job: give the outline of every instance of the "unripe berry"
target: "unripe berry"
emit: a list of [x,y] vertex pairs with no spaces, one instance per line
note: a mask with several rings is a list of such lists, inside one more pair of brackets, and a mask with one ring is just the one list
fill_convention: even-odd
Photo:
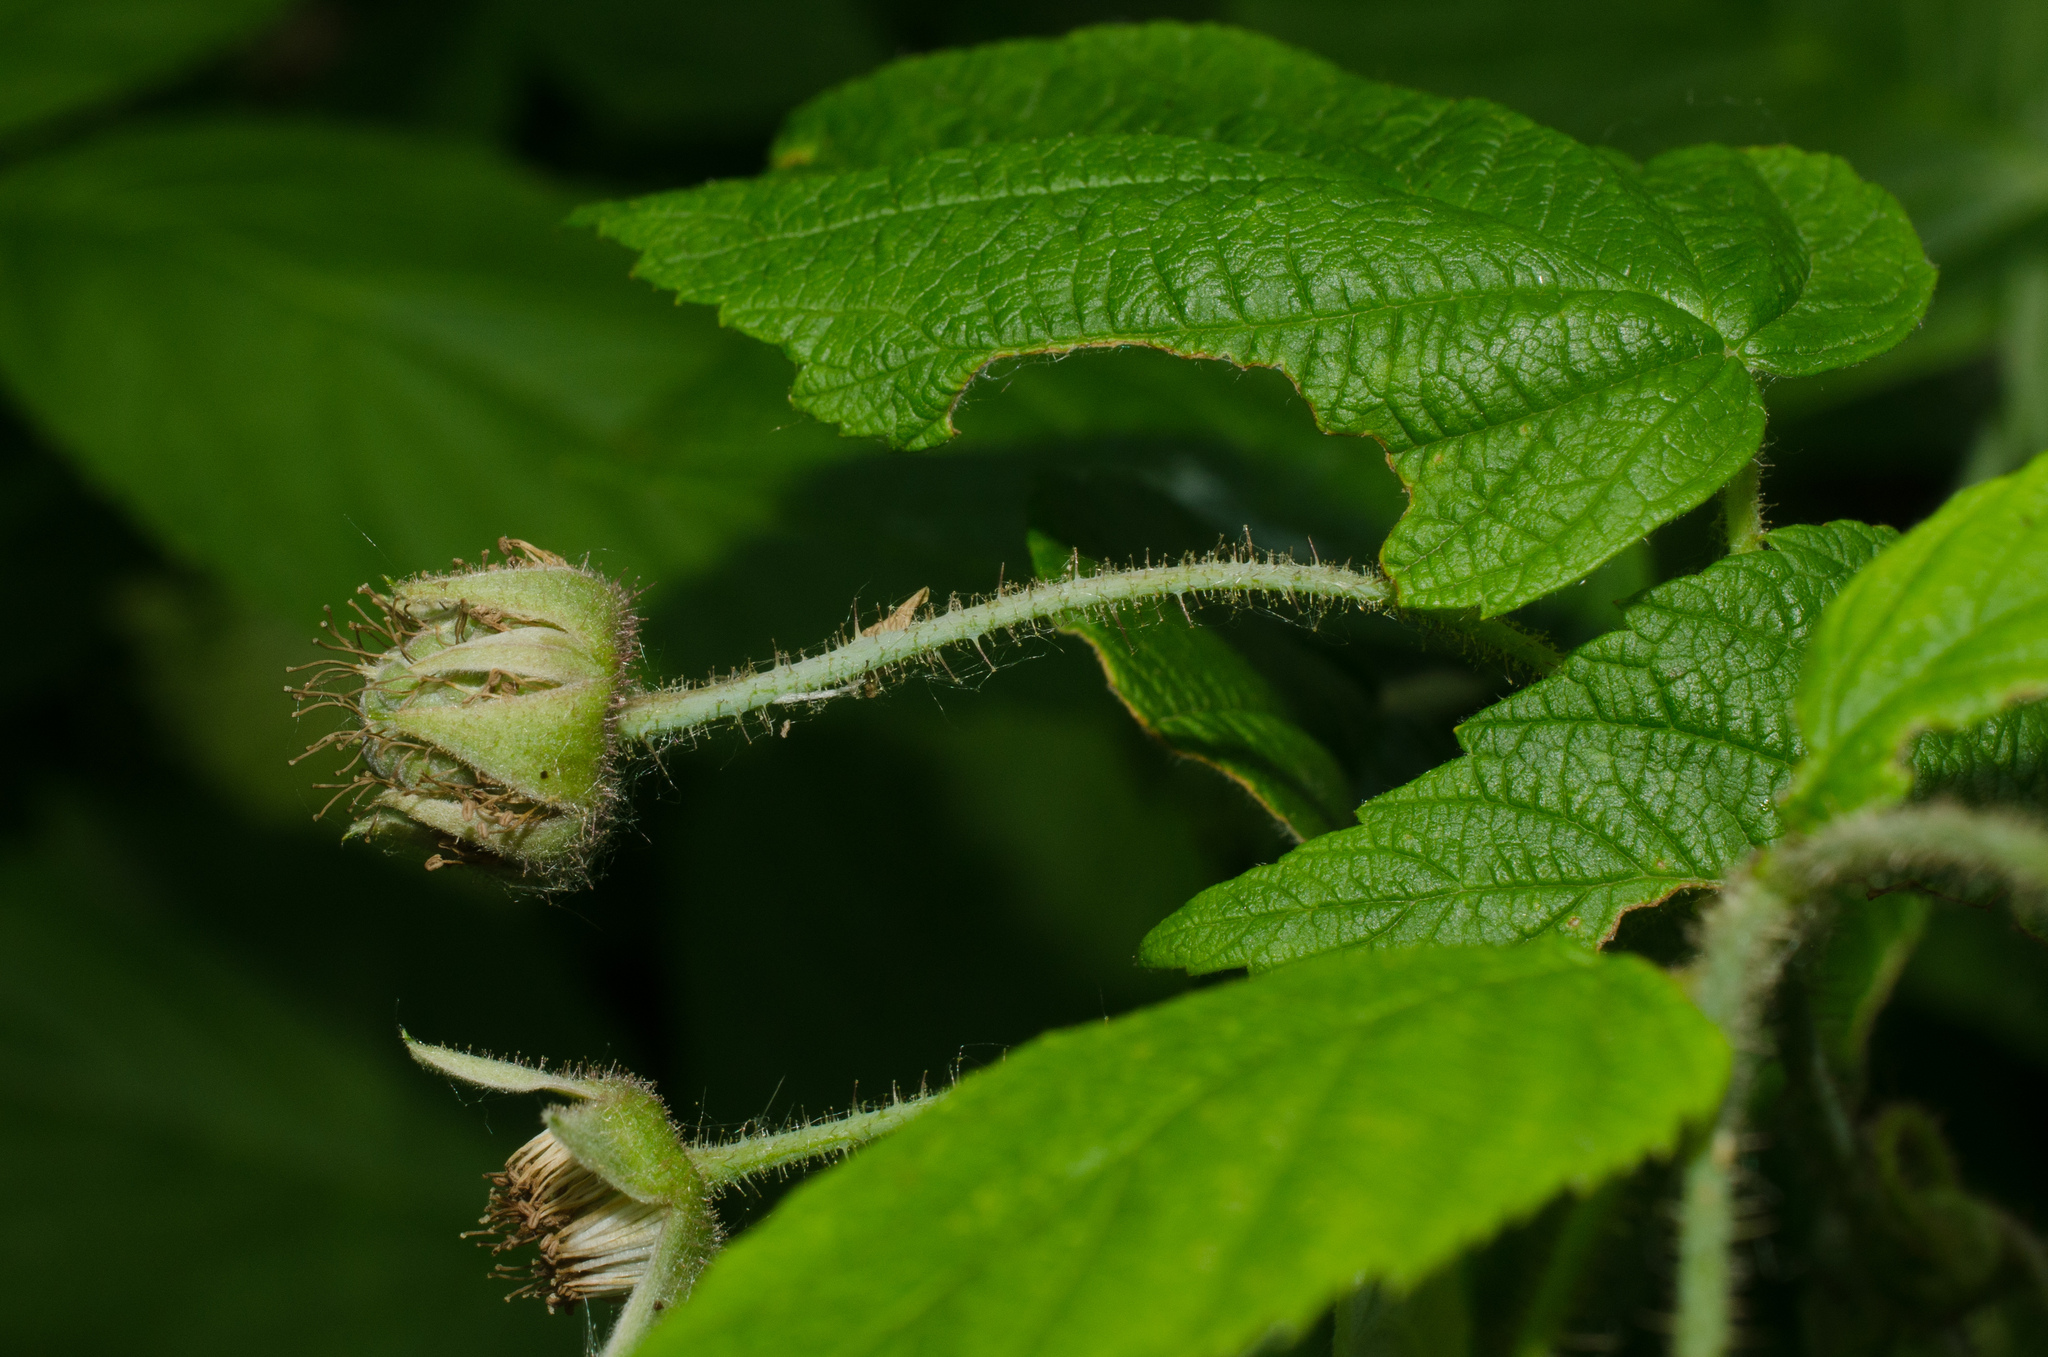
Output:
[[344,657],[320,665],[308,685],[293,690],[304,710],[337,706],[349,714],[349,726],[315,743],[355,746],[351,780],[333,785],[357,814],[345,837],[375,840],[424,839],[439,846],[428,868],[481,856],[504,860],[556,886],[582,878],[617,797],[615,719],[634,653],[636,622],[627,591],[597,573],[523,542],[501,538],[502,562],[394,583],[386,595],[363,588],[370,605],[352,604],[359,620],[337,627],[330,619],[324,644]]

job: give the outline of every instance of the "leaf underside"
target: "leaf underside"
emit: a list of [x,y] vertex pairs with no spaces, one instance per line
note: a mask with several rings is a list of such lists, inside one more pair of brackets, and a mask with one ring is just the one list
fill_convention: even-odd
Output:
[[[1279,694],[1226,639],[1194,624],[1168,602],[1153,616],[1125,609],[1108,618],[1076,616],[1059,619],[1060,630],[1083,639],[1097,655],[1110,687],[1134,719],[1178,754],[1207,763],[1244,787],[1297,841],[1312,838],[1343,823],[1356,801],[1342,767],[1325,747],[1296,723]],[[1035,569],[1040,578],[1061,578],[1071,569],[1094,574],[1095,564],[1040,533],[1031,534]]]
[[1411,506],[1381,550],[1405,606],[1508,610],[1577,578],[1649,530],[1700,503],[1756,452],[1765,416],[1752,373],[1818,373],[1887,349],[1918,322],[1933,276],[1897,203],[1831,158],[1786,149],[1688,148],[1639,167],[1479,100],[1448,101],[1357,78],[1288,47],[1230,29],[1159,24],[1086,30],[1056,42],[1017,42],[901,62],[800,109],[776,146],[779,173],[586,209],[578,218],[643,253],[636,272],[688,301],[717,304],[724,323],[782,347],[798,364],[794,403],[843,429],[922,449],[950,438],[960,393],[997,358],[1131,344],[1285,371],[1328,431],[1376,439],[1411,492]]
[[[1812,752],[1800,769],[1787,805],[1787,823],[1798,827],[1906,795],[1911,777],[1904,756],[1915,737],[1929,730],[1956,730],[1983,722],[2009,703],[2048,695],[2048,453],[2015,473],[1964,490],[1906,535],[1841,595],[1818,626],[1798,694],[1800,728]],[[2022,736],[2039,717],[2025,717],[2007,733]]]
[[88,4],[13,0],[0,9],[7,40],[0,44],[0,132],[76,111],[162,81],[219,48],[250,37],[275,19],[285,0],[94,0]]
[[1544,944],[1523,949],[1348,953],[1184,997],[1123,1019],[1051,1033],[971,1077],[916,1123],[803,1187],[712,1266],[689,1303],[649,1338],[649,1357],[804,1353],[812,1357],[1025,1357],[1218,1357],[1245,1351],[1266,1332],[1295,1330],[1360,1278],[1409,1282],[1568,1185],[1584,1187],[1670,1144],[1683,1122],[1710,1109],[1725,1079],[1726,1046],[1668,978],[1639,961]]
[[1624,626],[1577,649],[1557,674],[1475,715],[1457,731],[1466,755],[1358,808],[1359,826],[1323,837],[1196,897],[1147,936],[1141,955],[1146,964],[1204,972],[1240,966],[1260,968],[1345,945],[1501,944],[1552,932],[1592,945],[1610,936],[1621,914],[1687,888],[1712,885],[1736,857],[1780,833],[1775,801],[1801,751],[1790,713],[1799,655],[1823,605],[1891,539],[1890,530],[1845,522],[1783,528],[1768,535],[1770,549],[1721,559],[1702,573],[1654,587],[1624,611]]

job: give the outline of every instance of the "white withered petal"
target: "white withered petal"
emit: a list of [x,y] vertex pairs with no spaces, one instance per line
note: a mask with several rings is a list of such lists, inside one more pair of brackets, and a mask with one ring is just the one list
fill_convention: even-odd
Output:
[[583,1300],[628,1294],[644,1278],[671,1211],[665,1206],[634,1200],[579,1163],[552,1131],[543,1131],[512,1154],[503,1171],[488,1176],[492,1187],[481,1230],[471,1232],[497,1255],[533,1244],[536,1255],[525,1265],[499,1263],[495,1274],[523,1282],[506,1298],[531,1297],[544,1301],[551,1313],[570,1309]]

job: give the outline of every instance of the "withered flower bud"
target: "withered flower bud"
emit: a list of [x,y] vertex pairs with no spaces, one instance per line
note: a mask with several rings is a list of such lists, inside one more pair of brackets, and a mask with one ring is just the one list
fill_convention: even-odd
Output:
[[563,1099],[543,1111],[544,1131],[514,1152],[502,1171],[489,1175],[491,1190],[481,1229],[466,1233],[499,1255],[531,1246],[535,1253],[524,1262],[500,1262],[493,1272],[521,1283],[507,1298],[539,1298],[554,1312],[587,1300],[625,1296],[619,1317],[598,1357],[620,1357],[632,1351],[661,1313],[682,1302],[723,1238],[711,1197],[742,1182],[808,1162],[842,1156],[918,1116],[936,1100],[931,1094],[722,1143],[687,1143],[651,1086],[621,1071],[556,1070],[420,1042],[401,1032],[409,1052],[421,1065],[473,1086],[508,1093],[539,1093]]
[[550,1313],[572,1309],[582,1300],[628,1295],[646,1275],[671,1212],[668,1206],[634,1199],[579,1162],[553,1131],[543,1131],[512,1154],[503,1170],[488,1176],[492,1185],[485,1216],[467,1237],[481,1236],[494,1254],[537,1246],[525,1265],[500,1263],[496,1275],[522,1282],[507,1298],[530,1297],[544,1301]]
[[502,561],[440,575],[424,575],[390,585],[388,595],[363,587],[354,622],[325,622],[323,644],[343,657],[307,667],[317,671],[305,686],[291,689],[304,711],[335,706],[348,714],[349,724],[310,747],[352,746],[355,753],[329,807],[344,799],[357,814],[345,837],[371,839],[424,838],[439,846],[428,867],[479,856],[503,859],[556,885],[582,877],[617,795],[615,719],[635,645],[636,621],[627,592],[603,576],[522,541],[501,538]]

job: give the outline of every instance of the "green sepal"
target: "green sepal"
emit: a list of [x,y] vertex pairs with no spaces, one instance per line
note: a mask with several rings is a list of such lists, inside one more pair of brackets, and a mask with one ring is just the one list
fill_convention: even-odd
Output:
[[484,1056],[419,1041],[401,1027],[400,1036],[412,1058],[421,1065],[474,1086],[512,1093],[552,1092],[579,1099],[602,1096],[616,1081],[603,1078],[547,1071],[544,1067]]
[[573,860],[587,850],[589,834],[585,821],[574,815],[551,815],[522,820],[509,827],[475,814],[465,815],[462,803],[448,798],[387,789],[344,831],[343,841],[358,839],[392,848],[408,844],[426,853],[451,841],[515,862],[542,864]]
[[410,705],[389,719],[388,726],[396,733],[429,743],[490,779],[544,805],[594,809],[602,787],[606,754],[606,718],[614,696],[607,685],[581,683],[503,699],[444,705]]
[[458,603],[495,610],[517,620],[551,626],[573,638],[581,650],[606,673],[616,673],[625,662],[633,622],[624,592],[584,568],[562,564],[528,564],[515,567],[417,577],[394,586],[393,599],[417,607],[451,606]]
[[542,1118],[578,1162],[636,1201],[701,1211],[708,1191],[659,1098],[643,1086],[624,1081],[608,1085],[599,1095],[577,1103],[547,1108]]

